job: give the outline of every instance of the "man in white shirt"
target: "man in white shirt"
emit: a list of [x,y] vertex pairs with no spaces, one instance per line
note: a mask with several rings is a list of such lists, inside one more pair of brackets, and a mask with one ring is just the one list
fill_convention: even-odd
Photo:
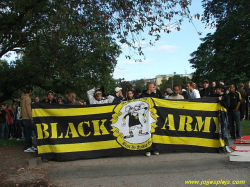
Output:
[[99,89],[95,90],[97,89],[94,88],[92,89],[88,91],[87,90],[87,94],[90,104],[101,104],[112,103],[114,99],[114,96],[108,95],[107,98],[103,98],[103,94],[101,90]]
[[200,96],[199,91],[195,89],[195,83],[191,81],[187,83],[187,89],[188,99],[193,99],[200,98]]
[[183,96],[179,94],[180,89],[179,85],[175,85],[173,89],[173,93],[170,97],[169,95],[169,99],[184,99],[184,97]]

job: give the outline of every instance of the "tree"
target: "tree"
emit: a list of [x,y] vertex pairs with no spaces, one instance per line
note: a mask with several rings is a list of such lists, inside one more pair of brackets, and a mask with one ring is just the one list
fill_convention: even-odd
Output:
[[163,92],[164,90],[165,92],[167,88],[169,88],[173,89],[173,86],[176,84],[178,84],[182,86],[182,88],[185,88],[188,81],[190,81],[190,78],[188,77],[182,77],[178,75],[174,75],[173,77],[169,77],[168,79],[163,79],[161,84],[159,85],[159,89]]
[[250,58],[250,45],[249,41],[250,35],[250,17],[249,8],[250,2],[246,0],[231,0],[227,1],[221,0],[209,0],[203,1],[205,9],[203,21],[207,23],[207,26],[216,27],[214,34],[209,34],[201,40],[204,42],[199,46],[197,50],[191,54],[190,62],[196,70],[193,78],[195,81],[207,78],[211,80],[225,80],[226,84],[232,83],[236,83],[249,80],[250,66],[249,62]]
[[[0,37],[1,48],[0,53],[0,57],[10,51],[24,49],[29,42],[37,39],[39,33],[41,33],[54,26],[50,31],[54,34],[54,37],[58,37],[62,40],[69,43],[78,40],[84,42],[89,33],[91,38],[100,35],[111,35],[121,42],[136,50],[140,54],[142,54],[142,49],[140,45],[136,46],[141,39],[140,34],[147,29],[149,35],[153,36],[157,41],[160,37],[159,33],[162,31],[170,33],[173,28],[179,30],[183,17],[190,17],[188,7],[191,3],[191,0],[175,0],[171,1],[161,0],[128,0],[124,1],[118,0],[97,0],[87,1],[77,0],[73,1],[65,0],[56,1],[42,0],[3,0],[0,4],[1,8],[0,10],[1,14]],[[82,36],[72,37],[72,34],[76,34],[80,30],[86,30],[85,35]],[[149,44],[153,44],[152,40]]]
[[[141,39],[140,34],[148,28],[148,34],[158,41],[160,32],[164,31],[168,33],[174,28],[179,30],[183,17],[189,17],[188,7],[191,1],[185,0],[176,0],[172,1],[158,0],[128,0],[124,1],[116,0],[112,1],[102,0],[85,1],[79,0],[72,1],[66,0],[53,1],[47,0],[4,0],[0,2],[0,10],[1,14],[0,19],[0,57],[11,51],[15,51],[22,54],[22,58],[14,62],[7,68],[2,69],[4,76],[9,71],[13,72],[19,77],[26,77],[21,79],[25,79],[21,84],[17,84],[14,89],[3,89],[4,94],[0,98],[0,102],[7,98],[11,98],[15,91],[27,84],[37,86],[45,90],[53,89],[54,91],[63,93],[65,89],[73,89],[80,97],[84,97],[87,90],[97,85],[102,85],[106,86],[110,81],[120,53],[120,45],[124,44],[132,48],[138,55],[143,55],[142,46],[137,44]],[[6,80],[1,86],[12,84],[13,83]],[[155,43],[150,40],[149,44]]]
[[133,83],[135,84],[135,89],[139,89],[144,90],[145,88],[145,80],[143,79],[139,79],[141,80],[137,80]]

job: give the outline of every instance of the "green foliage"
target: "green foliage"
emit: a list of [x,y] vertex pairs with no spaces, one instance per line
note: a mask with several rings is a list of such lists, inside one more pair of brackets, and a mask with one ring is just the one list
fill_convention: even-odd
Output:
[[176,0],[172,1],[158,0],[128,0],[124,1],[116,0],[99,0],[87,1],[77,0],[73,1],[65,0],[54,1],[46,0],[2,0],[0,3],[0,46],[0,57],[11,51],[15,51],[23,57],[19,60],[17,60],[8,65],[2,63],[1,70],[1,75],[5,75],[0,83],[0,87],[3,93],[0,97],[0,102],[17,96],[26,85],[31,85],[36,86],[44,90],[53,90],[58,93],[63,93],[67,89],[73,90],[81,98],[85,98],[87,90],[95,86],[100,85],[106,86],[108,91],[114,89],[107,85],[112,82],[111,76],[117,63],[117,59],[121,52],[120,45],[125,45],[129,47],[138,55],[143,55],[142,48],[139,41],[143,40],[141,33],[146,31],[153,38],[148,44],[153,45],[154,41],[159,39],[161,31],[170,33],[173,28],[180,30],[180,26],[183,18],[187,17],[191,19],[188,8],[192,0]]
[[143,79],[139,79],[141,80],[137,80],[133,83],[135,84],[134,88],[136,89],[140,88],[138,89],[145,90],[146,89],[145,84],[145,80]]
[[[37,40],[41,33],[50,35],[63,41],[68,43],[81,42],[86,44],[87,49],[91,49],[91,45],[88,46],[88,39],[99,38],[107,36],[111,36],[121,43],[131,47],[137,54],[142,55],[142,46],[136,44],[142,39],[141,33],[145,31],[153,38],[149,44],[153,44],[154,40],[159,40],[161,31],[170,33],[172,29],[180,30],[180,26],[184,17],[191,19],[188,8],[192,0],[175,0],[171,1],[161,0],[128,0],[124,1],[118,0],[96,0],[88,1],[76,0],[72,1],[66,0],[55,1],[43,0],[2,0],[0,4],[1,5],[0,30],[0,41],[1,45],[0,56],[12,50],[19,50],[25,48],[30,41]],[[82,31],[82,35],[78,35],[79,31]]]
[[163,92],[164,90],[165,92],[167,88],[171,88],[173,91],[173,86],[176,84],[178,84],[182,86],[182,88],[186,88],[186,85],[188,81],[189,83],[190,79],[189,77],[182,77],[178,75],[174,75],[173,77],[169,77],[168,79],[163,79],[161,84],[159,85],[159,89]]
[[207,0],[203,3],[205,8],[203,20],[208,26],[217,28],[214,34],[208,34],[204,39],[203,37],[202,42],[196,51],[191,54],[192,59],[189,60],[192,65],[192,68],[196,69],[193,79],[198,82],[205,78],[218,81],[224,79],[226,84],[234,83],[237,84],[241,82],[245,82],[249,80],[250,68],[250,26],[249,22],[250,18],[249,5],[250,7],[250,1],[246,0],[231,0],[227,1],[221,0]]

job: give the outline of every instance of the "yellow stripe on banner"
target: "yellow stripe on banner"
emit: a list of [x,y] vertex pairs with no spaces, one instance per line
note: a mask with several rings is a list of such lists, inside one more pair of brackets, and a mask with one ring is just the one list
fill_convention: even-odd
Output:
[[214,139],[210,139],[194,137],[175,137],[167,136],[153,135],[152,142],[153,140],[153,143],[165,144],[180,145],[186,145],[199,146],[206,147],[217,148],[225,146],[224,141],[217,139],[219,140]]
[[217,110],[225,111],[226,113],[226,109],[223,107],[222,107],[220,103],[214,103],[196,102],[191,102],[185,101],[179,100],[181,101],[165,100],[161,99],[153,98],[154,102],[155,102],[156,106],[161,107],[163,107],[175,109],[191,110],[204,111],[219,111]]
[[58,153],[77,152],[88,151],[103,150],[108,149],[119,148],[121,147],[117,142],[116,140],[108,140],[110,141],[93,142],[85,143],[67,144],[46,145],[44,145],[38,146],[38,154],[49,153]]
[[32,109],[33,118],[34,117],[56,117],[73,116],[92,115],[99,114],[107,113],[111,113],[113,110],[115,106],[116,105],[110,105],[108,106],[93,107],[75,108],[66,108],[48,109]]

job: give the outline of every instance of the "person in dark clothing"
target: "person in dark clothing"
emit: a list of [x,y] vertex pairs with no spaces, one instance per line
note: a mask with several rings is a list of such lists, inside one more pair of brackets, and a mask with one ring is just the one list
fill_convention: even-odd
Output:
[[[221,120],[221,131],[225,144],[225,148],[224,148],[226,152],[230,153],[231,152],[229,147],[228,132],[228,119],[227,112],[219,113],[221,116],[219,119]],[[230,104],[230,99],[229,95],[224,93],[225,89],[225,87],[221,84],[217,86],[216,91],[217,96],[219,101],[224,108],[227,109],[229,108]]]
[[115,89],[114,99],[113,103],[117,104],[121,103],[121,102],[124,98],[122,93],[122,89],[123,88],[117,87]]
[[245,88],[244,88],[247,95],[246,102],[246,106],[245,111],[246,109],[246,115],[245,119],[248,120],[249,118],[249,104],[250,90],[250,81],[249,81],[245,84]]
[[124,101],[130,101],[134,99],[134,91],[132,90],[128,90],[126,94],[127,94],[125,99],[122,100]]
[[137,88],[135,91],[134,99],[135,97],[135,99],[139,99],[141,94],[142,94],[142,93],[141,89]]
[[51,90],[50,89],[47,93],[48,101],[46,102],[51,104],[52,103],[56,103],[58,102],[54,99],[55,95],[55,92]]
[[241,99],[240,103],[241,102],[239,110],[240,110],[240,119],[243,120],[245,115],[245,111],[246,105],[247,95],[244,89],[244,84],[242,83],[240,83],[238,89],[238,91],[241,95]]
[[[229,90],[230,104],[228,110],[228,117],[229,121],[230,133],[232,139],[240,139],[242,134],[241,133],[241,129],[240,114],[239,110],[240,104],[240,98],[239,93],[236,92],[236,88],[234,84],[232,84],[231,86],[230,84]],[[235,128],[234,121],[236,124],[236,135],[235,132]]]
[[203,83],[203,89],[199,91],[200,95],[201,98],[208,97],[213,97],[214,96],[214,92],[212,88],[209,87],[209,82],[206,78]]
[[216,90],[217,92],[216,82],[214,81],[213,80],[211,88],[213,89],[215,95],[217,93]]
[[[146,86],[146,89],[148,90],[144,90],[140,96],[140,98],[146,97],[163,98],[163,97],[160,91],[158,89],[158,92],[157,92],[155,84],[152,82],[148,82]],[[152,143],[152,146],[146,150],[146,156],[151,156],[151,152],[155,155],[159,155],[158,148],[156,145],[157,144]]]
[[6,139],[8,139],[9,130],[8,126],[6,122],[7,120],[6,113],[5,109],[6,111],[6,104],[1,104],[0,113],[0,140],[3,139],[1,140]]
[[156,87],[154,83],[152,82],[148,82],[146,86],[147,90],[143,90],[141,96],[140,94],[140,98],[147,97],[159,98],[163,98],[163,96],[161,92],[159,91],[161,90],[156,89]]

